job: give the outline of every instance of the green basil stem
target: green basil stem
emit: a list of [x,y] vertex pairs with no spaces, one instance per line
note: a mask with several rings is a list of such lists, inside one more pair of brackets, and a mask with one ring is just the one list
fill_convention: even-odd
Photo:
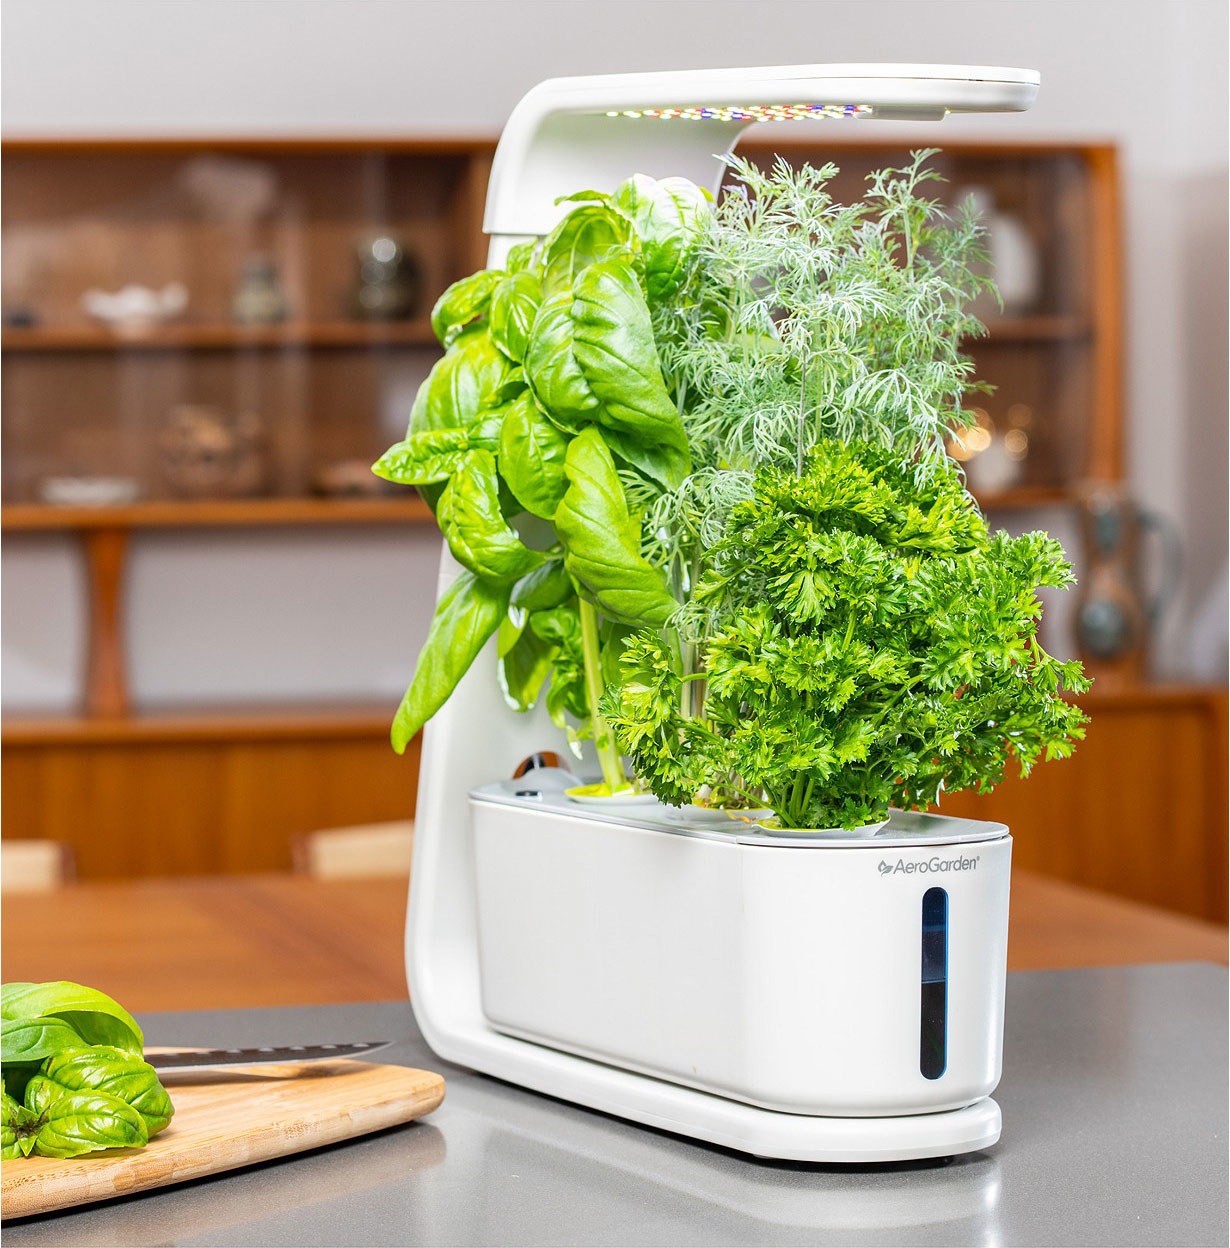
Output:
[[599,709],[602,691],[597,615],[594,605],[579,597],[579,606],[585,686],[593,740],[606,785],[612,795],[627,784],[620,757],[611,732]]

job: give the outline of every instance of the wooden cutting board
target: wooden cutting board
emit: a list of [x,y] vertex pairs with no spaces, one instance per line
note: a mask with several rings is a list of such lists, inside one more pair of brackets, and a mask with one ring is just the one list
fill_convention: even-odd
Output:
[[444,1078],[428,1071],[353,1061],[220,1068],[199,1073],[160,1072],[177,1111],[170,1125],[142,1149],[122,1149],[67,1159],[32,1157],[4,1162],[0,1170],[3,1218],[22,1217],[104,1200],[177,1183],[311,1149],[410,1121],[434,1110],[444,1098]]

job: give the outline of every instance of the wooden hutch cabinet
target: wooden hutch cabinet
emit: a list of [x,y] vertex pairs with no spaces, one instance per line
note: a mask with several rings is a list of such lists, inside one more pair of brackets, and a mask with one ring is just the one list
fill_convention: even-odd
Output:
[[[76,533],[89,589],[88,656],[77,714],[4,717],[4,836],[48,837],[72,844],[82,876],[251,871],[289,866],[291,837],[316,827],[402,817],[413,809],[417,754],[396,758],[386,744],[391,706],[187,707],[155,712],[132,707],[128,691],[123,602],[126,547],[133,530],[431,524],[426,507],[402,493],[366,493],[355,472],[399,434],[414,388],[438,354],[427,313],[444,286],[485,262],[481,215],[493,145],[485,140],[231,139],[12,141],[3,146],[3,532],[6,545],[49,530]],[[955,142],[934,159],[949,197],[973,191],[1011,223],[1028,275],[1006,310],[987,309],[988,335],[968,346],[994,393],[976,398],[988,459],[967,464],[971,484],[988,512],[1071,505],[1085,481],[1124,478],[1119,209],[1114,149],[1097,145],[993,146]],[[953,800],[952,811],[1011,819],[1022,864],[1207,917],[1225,917],[1224,890],[1191,882],[1225,877],[1224,699],[1201,689],[1091,695],[1089,740],[1076,757],[995,798]],[[859,196],[866,171],[907,159],[903,145],[846,140],[826,130],[822,141],[742,145],[752,159],[834,160],[838,197]],[[379,238],[403,248],[414,306],[395,318],[371,319],[358,296],[362,249]],[[179,283],[188,301],[175,318],[105,324],[83,310],[82,295],[132,284],[157,292]],[[209,437],[232,439],[233,477],[192,476],[175,457],[194,421],[207,458]],[[238,304],[244,281],[275,286],[282,312],[253,317]],[[1144,800],[1151,785],[1186,791],[1187,805]],[[1152,749],[1171,760],[1164,777],[1136,765]],[[1175,757],[1158,743],[1187,735],[1196,753]],[[1169,873],[1154,869],[1165,839],[1177,867]]]

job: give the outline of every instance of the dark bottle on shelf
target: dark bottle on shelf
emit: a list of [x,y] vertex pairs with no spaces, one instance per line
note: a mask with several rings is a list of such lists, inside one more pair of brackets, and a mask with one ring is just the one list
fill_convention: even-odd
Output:
[[365,240],[358,247],[359,274],[352,302],[352,313],[360,319],[381,321],[409,319],[414,315],[421,287],[421,277],[418,264],[400,242],[385,233]]

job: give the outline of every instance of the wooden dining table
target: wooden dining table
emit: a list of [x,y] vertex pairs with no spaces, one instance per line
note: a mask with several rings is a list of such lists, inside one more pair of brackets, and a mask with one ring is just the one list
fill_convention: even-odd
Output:
[[[329,881],[288,874],[72,883],[50,892],[6,895],[3,905],[3,981],[68,979],[103,989],[137,1012],[387,1001],[405,998],[404,934],[408,881],[403,877]],[[1008,965],[1013,970],[1186,961],[1227,962],[1227,929],[1024,871],[1013,873]]]

